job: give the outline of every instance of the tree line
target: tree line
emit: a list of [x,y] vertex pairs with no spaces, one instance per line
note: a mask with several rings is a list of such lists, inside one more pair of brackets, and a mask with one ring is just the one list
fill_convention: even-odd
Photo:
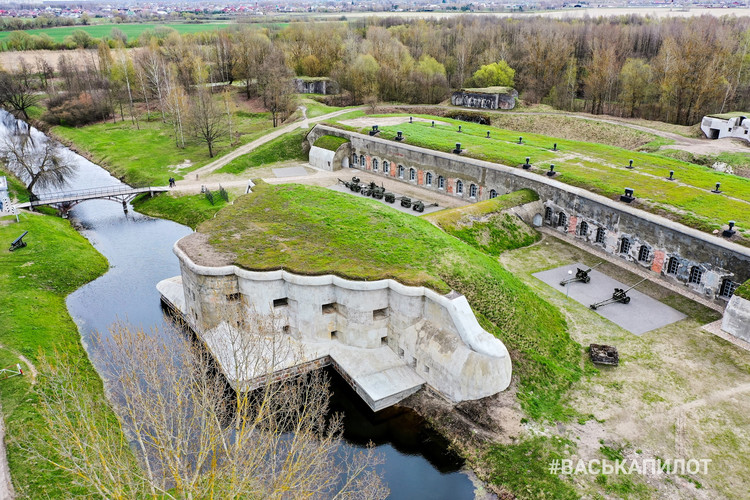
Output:
[[[69,107],[71,97],[100,102],[99,112],[87,116],[110,117],[139,101],[162,118],[179,121],[188,112],[178,103],[196,100],[175,97],[180,93],[192,96],[219,89],[216,85],[240,82],[248,99],[259,95],[276,120],[294,108],[290,80],[295,75],[336,79],[344,93],[337,104],[356,104],[373,101],[434,104],[445,100],[452,89],[468,86],[484,86],[495,78],[514,83],[522,98],[529,103],[546,103],[561,109],[646,118],[691,125],[708,113],[750,108],[750,18],[704,16],[685,19],[652,19],[636,16],[591,19],[505,18],[470,16],[416,21],[386,18],[361,19],[349,22],[294,22],[283,28],[233,25],[224,30],[182,35],[166,27],[147,31],[134,41],[115,28],[107,39],[83,43],[98,48],[89,65],[71,67],[62,56],[56,68],[47,63],[22,64],[14,78],[53,95],[51,108]],[[48,83],[57,76],[64,84],[52,90]],[[177,124],[177,142],[181,142],[182,125]]]

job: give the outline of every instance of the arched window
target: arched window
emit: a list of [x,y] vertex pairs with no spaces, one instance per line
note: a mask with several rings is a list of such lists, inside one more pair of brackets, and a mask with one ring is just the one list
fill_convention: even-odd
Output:
[[456,181],[456,194],[463,194],[463,183],[461,180],[457,180],[459,181]]
[[631,244],[630,240],[624,237],[622,239],[621,237],[620,248],[620,253],[624,253],[626,254],[630,251]]
[[402,179],[404,178],[404,173],[405,167],[404,169],[403,165],[398,165],[397,170],[398,177]]
[[700,283],[702,276],[703,272],[701,268],[698,266],[693,266],[690,271],[689,279],[689,283],[696,283],[694,284]]
[[383,172],[387,174],[390,172],[390,165],[388,161],[383,161]]
[[667,269],[667,273],[670,274],[677,274],[677,272],[679,268],[679,260],[675,257],[674,256],[669,258]]
[[577,233],[581,236],[585,236],[584,237],[588,235],[588,225],[586,221],[582,221],[579,227],[579,232]]
[[379,163],[377,159],[373,159],[372,162],[372,167],[373,171],[378,171],[378,169]]
[[445,189],[445,179],[443,176],[439,176],[438,179],[438,189]]
[[471,183],[469,191],[469,195],[471,198],[475,198],[477,197],[478,189],[476,185]]
[[360,158],[360,163],[361,167],[365,167],[366,165],[366,159],[364,155],[361,155]]
[[604,228],[600,227],[597,230],[596,235],[595,242],[603,244],[605,241],[605,236],[606,232]]
[[409,173],[409,180],[411,181],[415,181],[416,179],[416,171],[414,168],[410,168]]
[[638,260],[641,261],[648,261],[648,260],[650,256],[650,252],[649,248],[645,245],[641,245],[639,249]]
[[567,216],[564,212],[560,212],[558,216],[557,226],[560,227],[566,227],[567,225]]
[[498,195],[497,191],[493,189],[491,189],[489,194],[489,198],[492,199],[497,197]]
[[355,152],[352,157],[352,161],[351,163],[352,167],[358,165],[359,161],[358,154],[357,156]]
[[425,183],[427,186],[431,186],[432,184],[433,177],[432,173],[428,172],[425,176]]
[[550,223],[551,223],[552,219],[552,211],[551,207],[546,207],[545,209],[544,220]]

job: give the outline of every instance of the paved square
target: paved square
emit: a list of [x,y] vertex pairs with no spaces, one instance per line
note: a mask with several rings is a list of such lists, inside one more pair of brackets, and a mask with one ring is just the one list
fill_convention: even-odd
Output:
[[[665,326],[685,318],[686,315],[634,289],[626,294],[632,299],[628,305],[616,302],[598,308],[596,312],[623,328],[637,335]],[[589,283],[575,282],[567,285],[570,297],[587,307],[591,304],[610,298],[616,287],[626,289],[636,283],[623,284],[593,269],[589,274],[591,279]],[[560,285],[560,281],[569,278],[568,271],[572,270],[574,277],[577,268],[588,269],[588,266],[579,263],[569,265],[533,274],[537,278],[562,293],[566,293],[566,287]]]
[[298,167],[274,168],[273,171],[274,175],[278,178],[291,177],[296,177],[307,176],[308,174],[307,170],[303,167],[299,166]]

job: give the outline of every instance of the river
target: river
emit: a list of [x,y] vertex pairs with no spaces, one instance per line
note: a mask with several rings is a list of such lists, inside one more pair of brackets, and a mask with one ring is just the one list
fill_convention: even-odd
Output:
[[[160,335],[175,334],[162,310],[159,295],[155,287],[160,280],[180,274],[178,261],[171,249],[177,240],[193,231],[189,228],[170,221],[148,217],[134,212],[131,206],[126,214],[120,204],[103,200],[90,200],[77,205],[70,213],[71,220],[85,237],[109,260],[110,268],[104,275],[78,289],[67,298],[67,306],[81,333],[83,343],[96,365],[98,361],[91,349],[98,332],[106,336],[109,326],[116,321],[125,321],[148,332],[158,331]],[[371,440],[385,460],[380,469],[393,499],[446,499],[455,500],[475,498],[474,486],[460,458],[448,451],[445,441],[437,434],[428,430],[420,417],[410,410],[389,410],[373,413],[334,371],[330,370],[332,393],[331,410],[344,412],[344,446],[361,447]],[[122,184],[104,169],[66,148],[64,152],[66,159],[78,165],[77,172],[64,190],[84,189]],[[7,113],[0,109],[0,137],[7,133],[11,121]],[[41,136],[40,132],[32,128],[32,135]]]

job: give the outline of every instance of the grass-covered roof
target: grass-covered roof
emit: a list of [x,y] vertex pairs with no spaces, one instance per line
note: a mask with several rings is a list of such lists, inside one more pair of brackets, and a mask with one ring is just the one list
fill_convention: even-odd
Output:
[[[219,252],[232,257],[235,264],[250,270],[270,270],[282,268],[291,272],[310,275],[335,274],[349,279],[368,280],[391,278],[408,285],[429,287],[443,294],[454,289],[467,297],[483,327],[503,340],[514,358],[515,373],[521,375],[520,398],[532,416],[555,416],[561,411],[560,398],[571,382],[580,375],[580,347],[570,339],[560,313],[489,256],[452,237],[422,218],[402,213],[379,202],[317,187],[297,185],[270,185],[260,182],[251,194],[243,196],[197,227],[212,247],[204,253]],[[188,254],[197,258],[201,250],[194,248]]]

